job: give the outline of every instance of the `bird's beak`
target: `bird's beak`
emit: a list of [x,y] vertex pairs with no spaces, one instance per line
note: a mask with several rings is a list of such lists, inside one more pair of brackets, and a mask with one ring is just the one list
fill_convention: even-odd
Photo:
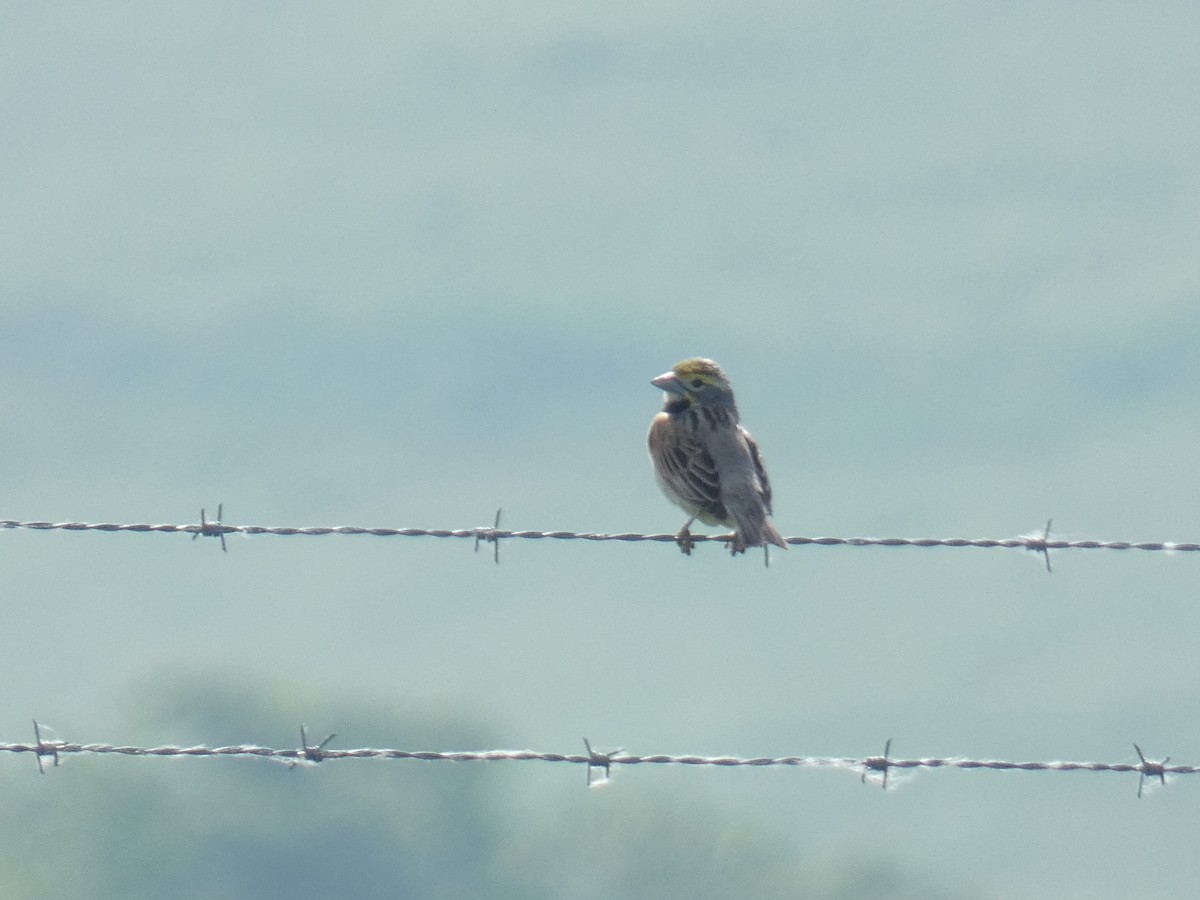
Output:
[[682,386],[678,378],[673,371],[669,371],[651,380],[651,384],[663,390],[671,393],[682,394],[683,392]]

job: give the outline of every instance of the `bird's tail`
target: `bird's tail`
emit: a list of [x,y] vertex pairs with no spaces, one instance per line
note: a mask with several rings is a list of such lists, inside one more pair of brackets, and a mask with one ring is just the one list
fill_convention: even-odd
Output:
[[770,543],[778,546],[783,549],[788,549],[788,545],[781,534],[769,519],[764,519],[762,533],[763,543]]
[[762,546],[769,543],[787,549],[788,545],[781,534],[769,519],[764,515],[751,521],[741,521],[737,523],[737,532],[741,544],[745,547]]

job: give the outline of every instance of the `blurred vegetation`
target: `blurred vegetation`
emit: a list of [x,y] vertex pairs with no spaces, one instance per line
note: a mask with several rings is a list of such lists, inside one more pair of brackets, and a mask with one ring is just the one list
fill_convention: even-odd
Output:
[[[737,821],[689,797],[686,802],[646,790],[622,791],[620,782],[589,792],[576,771],[583,802],[522,813],[510,771],[499,764],[351,761],[297,768],[254,759],[131,759],[127,757],[70,757],[42,778],[35,775],[31,758],[13,756],[3,762],[4,815],[0,819],[0,888],[5,896],[114,898],[417,897],[561,898],[734,897],[916,898],[938,895],[884,862],[848,860],[834,869],[805,863],[796,848],[758,831],[749,813]],[[240,684],[198,676],[140,689],[119,733],[120,743],[258,743],[278,747],[298,744],[297,722],[311,720],[353,723],[354,744],[435,749],[491,748],[487,729],[456,710],[416,710],[313,696],[281,685]],[[325,736],[310,730],[312,743]]]

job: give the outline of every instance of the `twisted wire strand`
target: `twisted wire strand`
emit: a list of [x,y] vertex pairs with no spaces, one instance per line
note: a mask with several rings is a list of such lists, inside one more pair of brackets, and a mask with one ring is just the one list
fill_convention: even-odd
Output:
[[885,755],[866,758],[815,756],[749,757],[657,754],[640,755],[623,752],[572,754],[519,750],[455,751],[409,750],[389,748],[326,749],[325,745],[333,735],[320,745],[278,749],[252,744],[220,746],[195,745],[191,746],[165,745],[149,747],[101,743],[80,743],[41,739],[33,743],[0,743],[0,753],[30,753],[56,759],[69,755],[113,755],[139,757],[234,757],[263,758],[292,763],[355,759],[381,759],[460,762],[538,762],[574,764],[607,769],[613,766],[658,765],[729,768],[752,767],[830,768],[864,772],[894,769],[976,769],[1035,772],[1093,772],[1138,773],[1146,777],[1200,774],[1198,766],[1149,761],[1137,749],[1142,762],[1018,761],[948,757],[892,758]]
[[[309,527],[234,525],[217,521],[197,524],[108,523],[1,520],[0,519],[0,529],[84,531],[147,533],[182,533],[194,536],[222,537],[227,534],[288,536],[365,535],[380,537],[421,537],[470,539],[492,543],[509,539],[542,540],[563,540],[676,543],[676,534],[627,532],[611,533],[501,529],[493,526],[450,529],[370,527],[356,526],[313,526]],[[935,538],[796,536],[784,538],[789,545],[880,547],[1016,548],[1042,553],[1054,550],[1101,550],[1167,552],[1199,552],[1200,542],[1149,542],[1051,539],[1048,531],[1044,534],[1007,538]],[[694,534],[691,539],[696,543],[728,541],[731,536]]]

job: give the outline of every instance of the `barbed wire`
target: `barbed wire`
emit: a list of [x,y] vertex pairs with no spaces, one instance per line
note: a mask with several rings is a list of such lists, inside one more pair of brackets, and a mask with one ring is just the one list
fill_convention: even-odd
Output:
[[330,749],[329,745],[338,735],[330,734],[316,746],[309,743],[306,726],[301,726],[301,747],[277,749],[252,744],[221,746],[142,746],[95,743],[86,744],[44,739],[40,723],[34,720],[34,743],[0,743],[0,753],[34,754],[40,773],[45,774],[43,759],[51,759],[56,768],[67,755],[111,755],[140,758],[253,758],[270,760],[291,766],[312,765],[328,761],[364,759],[465,762],[529,762],[562,763],[586,766],[587,784],[611,778],[613,766],[660,765],[725,768],[830,768],[860,773],[863,784],[869,779],[887,789],[891,770],[948,769],[1065,773],[1076,772],[1139,773],[1138,798],[1142,796],[1146,781],[1156,779],[1165,786],[1167,775],[1191,775],[1200,773],[1200,767],[1188,765],[1169,765],[1170,756],[1159,761],[1148,759],[1138,744],[1133,744],[1139,763],[1116,763],[1060,761],[1012,761],[950,757],[894,758],[890,755],[892,740],[886,742],[883,755],[858,758],[815,756],[749,757],[656,754],[648,755],[627,754],[623,749],[600,753],[584,738],[585,754],[569,754],[523,750],[455,751],[408,750],[385,748]]
[[[87,531],[139,533],[179,533],[218,538],[226,551],[225,534],[289,536],[345,535],[350,536],[455,538],[473,540],[477,551],[481,542],[494,544],[494,560],[499,563],[499,544],[501,540],[578,540],[592,542],[641,542],[680,543],[678,534],[625,532],[611,533],[503,529],[499,527],[501,511],[497,511],[493,525],[453,529],[407,528],[351,526],[311,526],[307,527],[235,525],[222,522],[223,505],[219,505],[217,519],[209,521],[203,508],[199,524],[100,523],[0,520],[0,529]],[[1052,519],[1037,533],[1008,538],[934,538],[795,536],[783,538],[791,546],[900,547],[933,548],[1021,549],[1043,555],[1049,571],[1051,550],[1104,550],[1160,552],[1200,552],[1200,542],[1152,542],[1051,539]],[[689,540],[694,543],[730,543],[733,534],[706,535],[693,533]]]

